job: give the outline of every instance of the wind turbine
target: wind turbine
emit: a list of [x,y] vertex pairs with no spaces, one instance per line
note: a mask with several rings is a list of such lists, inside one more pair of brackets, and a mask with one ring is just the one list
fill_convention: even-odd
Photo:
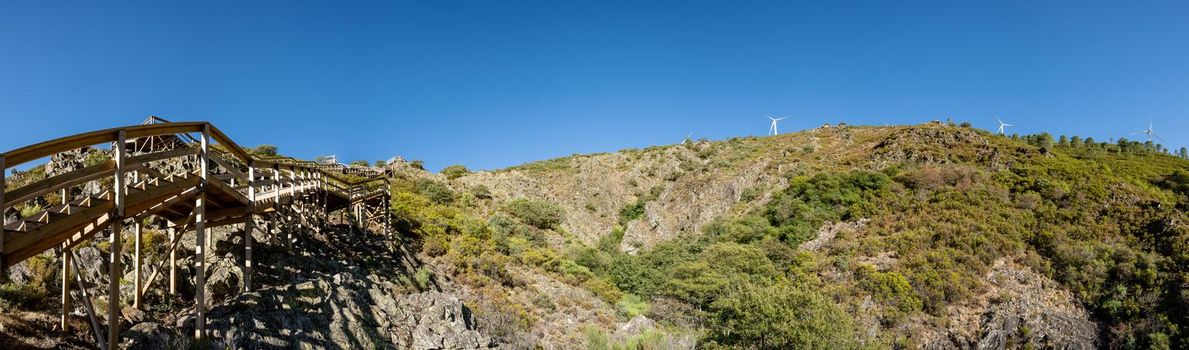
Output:
[[1000,125],[999,124],[998,130],[998,134],[1003,135],[1005,134],[1005,128],[1008,127],[1014,127],[1014,125],[1005,123],[997,117],[996,118],[996,119]]
[[770,135],[776,135],[780,134],[778,133],[777,122],[782,120],[787,119],[787,117],[779,118],[773,118],[770,116],[765,116],[768,117],[771,121],[770,130]]
[[1147,137],[1147,141],[1152,142],[1154,137],[1159,140],[1163,141],[1163,138],[1156,134],[1153,129],[1153,124],[1150,119],[1149,127],[1148,129],[1135,132],[1130,135],[1145,134]]

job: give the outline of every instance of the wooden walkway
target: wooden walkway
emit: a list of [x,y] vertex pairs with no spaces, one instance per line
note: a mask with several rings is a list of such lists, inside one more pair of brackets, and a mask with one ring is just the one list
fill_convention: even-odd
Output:
[[[0,214],[0,279],[6,279],[9,267],[54,248],[62,253],[63,329],[71,306],[70,287],[75,282],[86,296],[85,283],[72,258],[74,248],[101,233],[109,234],[109,281],[106,337],[102,336],[101,325],[88,297],[83,297],[98,347],[104,349],[118,345],[120,329],[120,283],[124,269],[120,258],[125,248],[121,233],[127,225],[134,231],[134,307],[141,308],[141,299],[157,276],[142,276],[141,223],[151,216],[168,221],[169,242],[162,242],[169,253],[167,288],[176,293],[177,249],[184,233],[195,231],[195,338],[205,337],[205,283],[209,228],[227,225],[243,225],[244,291],[251,290],[253,232],[257,216],[276,221],[275,211],[295,212],[302,223],[324,223],[335,210],[348,214],[359,225],[380,227],[384,234],[389,234],[389,188],[386,175],[378,172],[283,158],[262,158],[245,151],[212,124],[205,122],[171,122],[152,116],[142,124],[78,134],[23,147],[0,154],[0,185],[10,168],[72,150],[99,145],[111,145],[111,159],[14,188],[0,187],[0,213],[55,196],[58,203],[14,222]],[[163,163],[190,165],[168,174],[160,173]],[[290,232],[283,240],[291,245],[294,238]],[[84,187],[92,189],[90,194],[78,195]]]

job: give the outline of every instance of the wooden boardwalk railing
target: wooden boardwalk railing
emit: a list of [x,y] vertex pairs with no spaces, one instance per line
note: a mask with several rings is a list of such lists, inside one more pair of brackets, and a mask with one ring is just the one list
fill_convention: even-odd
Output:
[[[83,283],[72,261],[73,249],[101,232],[110,232],[107,338],[101,337],[95,310],[84,299],[100,349],[118,345],[120,326],[120,281],[123,274],[121,233],[127,223],[134,227],[134,307],[141,308],[141,299],[160,269],[147,278],[142,277],[141,223],[151,216],[168,221],[169,242],[164,243],[169,253],[169,292],[177,292],[176,251],[183,234],[189,230],[195,231],[195,337],[205,337],[205,278],[209,228],[226,225],[244,225],[244,291],[251,290],[253,233],[257,214],[276,219],[274,213],[282,209],[297,213],[301,222],[326,222],[333,211],[349,212],[361,225],[376,224],[388,235],[391,222],[387,215],[390,195],[384,174],[287,158],[255,156],[244,150],[212,124],[205,122],[171,122],[152,116],[144,124],[82,133],[23,147],[0,154],[0,184],[5,184],[7,169],[69,151],[110,143],[112,159],[9,189],[0,186],[0,279],[7,279],[9,267],[54,248],[62,251],[63,330],[71,307],[70,293],[72,277]],[[58,196],[57,203],[11,222],[4,213]],[[83,186],[102,189],[99,193],[80,191]],[[178,168],[170,174],[160,173],[160,168]],[[294,238],[290,232],[284,239],[290,246]]]

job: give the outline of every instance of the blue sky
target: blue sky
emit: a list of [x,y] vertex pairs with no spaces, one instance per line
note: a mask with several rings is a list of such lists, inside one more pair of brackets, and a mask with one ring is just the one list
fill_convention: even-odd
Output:
[[1145,128],[1151,118],[1171,149],[1189,144],[1189,3],[1067,1],[928,2],[906,1],[775,2],[603,1],[232,2],[191,2],[7,1],[0,5],[0,122],[0,151],[60,136],[138,122],[150,114],[177,120],[210,120],[243,145],[275,144],[285,153],[304,158],[336,153],[341,159],[384,159],[394,155],[423,160],[433,170],[453,163],[486,170],[558,156],[680,142],[687,134],[712,139],[764,134],[769,126],[764,114],[788,116],[781,129],[791,131],[842,121],[853,124],[916,123],[949,117],[991,129],[996,113],[1023,133],[1077,134],[1105,140]]

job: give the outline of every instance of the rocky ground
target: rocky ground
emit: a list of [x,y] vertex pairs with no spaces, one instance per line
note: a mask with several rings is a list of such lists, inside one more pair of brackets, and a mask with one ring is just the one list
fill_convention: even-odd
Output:
[[[214,301],[208,313],[211,344],[221,348],[319,348],[331,349],[364,348],[467,349],[495,348],[500,344],[478,331],[470,310],[457,296],[428,288],[420,291],[410,278],[419,263],[400,246],[372,233],[356,231],[344,225],[335,225],[321,232],[301,236],[291,251],[282,244],[270,243],[265,235],[257,234],[256,254],[259,264],[253,280],[258,284],[250,293],[241,293],[243,275],[237,252],[239,231],[219,230],[208,278],[209,299]],[[124,349],[188,348],[196,342],[190,336],[193,328],[191,287],[183,284],[181,295],[166,295],[163,284],[158,283],[156,292],[146,297],[146,311],[124,309]],[[0,334],[0,342],[6,348],[88,348],[92,343],[82,310],[76,310],[72,327],[75,332],[64,335],[56,331],[57,315],[50,311],[4,314],[6,328]],[[96,247],[80,249],[80,261],[84,266],[88,280],[99,282],[91,289],[106,288],[106,282],[98,272],[104,263]]]

